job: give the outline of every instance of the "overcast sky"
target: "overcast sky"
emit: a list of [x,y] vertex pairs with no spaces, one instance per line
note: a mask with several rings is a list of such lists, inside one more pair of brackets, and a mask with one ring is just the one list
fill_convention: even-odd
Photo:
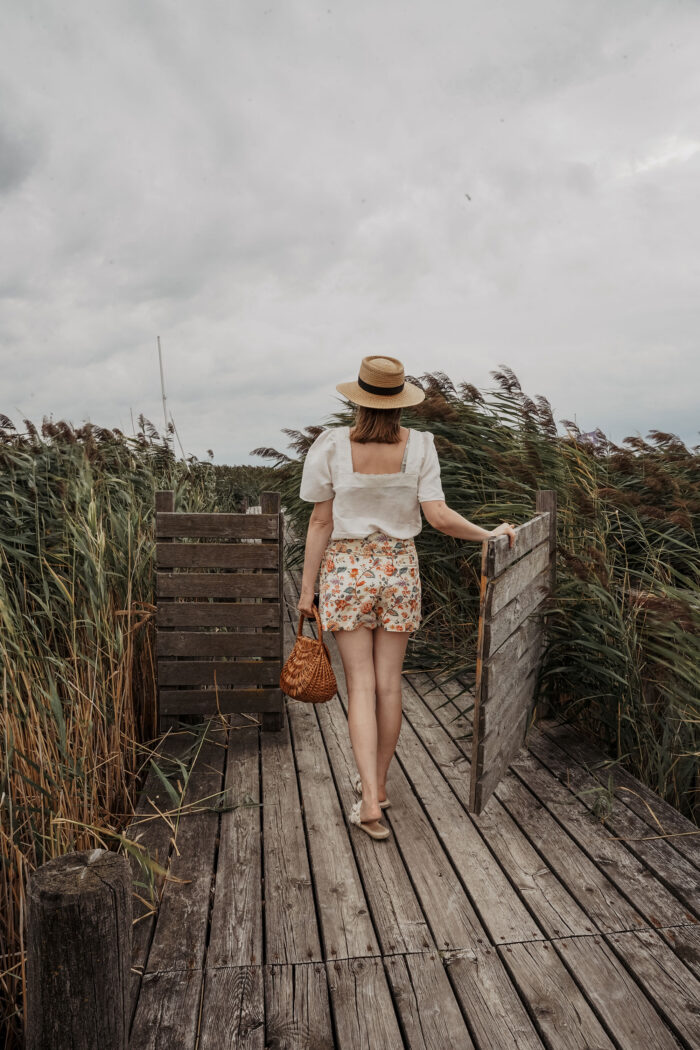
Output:
[[23,416],[39,424],[44,415],[119,427],[130,433],[139,412],[163,427],[156,339],[161,336],[168,401],[186,452],[221,463],[262,462],[247,455],[257,445],[287,446],[280,429],[322,422],[339,406],[334,384],[354,378],[363,355],[386,352],[403,360],[409,375],[438,369],[485,390],[496,385],[491,370],[512,367],[527,394],[547,396],[557,419],[573,418],[584,431],[599,426],[615,441],[656,428],[675,432],[690,445],[699,443],[700,337],[700,4],[695,0],[481,0],[358,0],[121,1],[3,2],[0,17],[0,367],[0,409],[20,427]]

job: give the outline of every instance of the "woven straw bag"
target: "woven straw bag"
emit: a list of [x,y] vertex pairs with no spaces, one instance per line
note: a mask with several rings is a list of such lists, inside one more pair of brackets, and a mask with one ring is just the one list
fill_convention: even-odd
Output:
[[300,615],[296,641],[280,675],[280,687],[283,692],[294,699],[311,703],[321,703],[330,700],[337,691],[336,679],[332,668],[328,649],[323,641],[322,629],[318,611],[314,605],[313,611],[318,629],[318,638],[309,638],[302,636],[305,613]]

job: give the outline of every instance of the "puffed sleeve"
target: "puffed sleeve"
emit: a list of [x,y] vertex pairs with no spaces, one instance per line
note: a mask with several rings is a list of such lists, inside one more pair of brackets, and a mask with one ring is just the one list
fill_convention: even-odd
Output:
[[434,443],[434,437],[432,433],[426,431],[423,435],[424,441],[424,454],[419,474],[418,489],[418,498],[419,502],[440,500],[444,501],[445,497],[442,488],[439,462]]
[[306,455],[303,466],[299,495],[302,500],[315,503],[325,501],[334,497],[330,463],[330,457],[333,447],[333,435],[332,430],[326,430],[319,435],[310,447]]

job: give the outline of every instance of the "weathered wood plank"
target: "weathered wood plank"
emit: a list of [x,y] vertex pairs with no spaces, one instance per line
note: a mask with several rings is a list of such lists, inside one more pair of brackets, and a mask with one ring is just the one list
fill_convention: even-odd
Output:
[[282,701],[280,688],[261,688],[257,689],[218,690],[218,706],[216,689],[188,690],[162,690],[160,696],[161,712],[165,715],[189,714],[206,716],[220,713],[226,715],[231,713],[277,711]]
[[[523,751],[509,774],[500,782],[489,804],[495,799],[505,807],[534,845],[552,872],[558,876],[598,929],[607,932],[637,928],[647,925],[675,925],[688,922],[687,912],[676,898],[656,881],[648,885],[649,875],[622,844],[602,835],[600,825],[591,821],[582,803],[572,804],[571,795],[532,757]],[[436,693],[425,693],[425,699],[432,711],[463,751],[457,736],[467,723],[452,704],[442,705]],[[551,791],[557,788],[561,804],[550,812]],[[529,770],[534,778],[531,783],[525,773]]]
[[262,929],[263,903],[261,861],[261,804],[259,778],[260,729],[256,726],[246,725],[240,716],[232,716],[229,734],[229,750],[225,781],[225,807],[235,806],[222,812],[220,830],[215,892],[210,925],[207,967],[231,966],[244,967],[263,963],[263,934]]
[[570,970],[576,974],[577,983],[585,989],[587,998],[621,1050],[637,1050],[641,1047],[652,1047],[656,1050],[679,1050],[681,1045],[622,963],[618,960],[601,935],[592,937],[568,938],[553,941],[552,945]]
[[[700,871],[676,851],[670,843],[662,838],[644,838],[648,833],[648,825],[631,810],[617,805],[605,819],[605,831],[601,828],[600,837],[607,839],[608,832],[621,838],[630,854],[636,858],[652,873],[658,885],[662,885],[686,905],[686,921],[696,921],[700,915]],[[551,783],[566,786],[583,804],[588,811],[592,810],[595,799],[590,790],[599,786],[597,781],[577,763],[573,763],[551,738],[537,731],[533,736],[531,750],[552,775]]]
[[[541,938],[543,935],[479,833],[471,816],[466,812],[441,771],[430,756],[408,720],[403,719],[396,754],[413,788],[415,795],[419,798],[456,870],[478,908],[480,918],[494,943]],[[404,682],[402,691],[403,705],[411,705],[411,686]]]
[[538,722],[538,728],[549,737],[579,765],[585,764],[596,779],[607,788],[609,775],[613,775],[613,790],[616,798],[646,822],[652,834],[656,833],[668,835],[667,841],[681,854],[696,867],[700,869],[700,828],[634,776],[619,762],[606,755],[583,731],[568,724],[543,719]]
[[333,1039],[326,965],[317,962],[309,964],[281,965],[269,965],[264,967],[264,975],[266,1010],[266,1047],[276,1050],[331,1050],[335,1045]]
[[192,572],[155,572],[157,598],[277,598],[279,587],[278,573],[248,572]]
[[278,733],[261,733],[263,824],[265,928],[266,964],[320,961],[322,956],[315,906],[288,721],[285,708],[282,728]]
[[442,953],[451,983],[472,1031],[479,1050],[543,1050],[544,1046],[512,982],[496,948],[483,944],[476,943],[457,951]]
[[167,512],[157,511],[155,518],[155,534],[157,539],[184,537],[193,538],[205,538],[240,539],[245,538],[278,539],[278,514],[267,514],[251,515],[222,512]]
[[485,625],[484,645],[486,652],[495,653],[499,648],[522,623],[537,610],[548,593],[550,573],[546,566],[542,571],[533,578],[509,603],[500,610],[498,616],[488,621]]
[[[494,578],[488,577],[488,587],[485,595],[483,613],[485,619],[494,620],[499,612],[503,609],[545,569],[549,566],[549,543],[547,539],[519,560],[510,565],[502,574]],[[496,541],[484,541],[487,548],[487,558],[489,547]]]
[[277,628],[280,620],[280,605],[269,601],[259,603],[194,601],[174,601],[165,605],[157,604],[156,623],[157,628],[234,627],[258,628],[273,627]]
[[501,957],[508,968],[549,1050],[614,1050],[614,1045],[558,954],[548,942],[516,943],[500,949]]
[[646,994],[671,1029],[690,1046],[700,1047],[700,982],[688,969],[674,952],[654,930],[640,930],[631,932],[606,935],[606,941],[641,985]]
[[361,1047],[400,1050],[404,1047],[381,958],[375,957],[360,959],[348,959],[329,962],[327,966],[328,981],[337,1037],[335,1047],[339,1050],[357,1050]]
[[314,876],[325,955],[328,959],[380,954],[370,917],[368,907],[341,809],[335,791],[329,788],[333,781],[325,750],[320,744],[319,726],[313,705],[290,701],[287,707],[301,791],[311,864]]
[[491,577],[499,576],[511,565],[549,538],[549,519],[546,513],[540,513],[515,528],[515,541],[514,546],[510,547],[509,540],[507,535],[495,537],[489,544],[489,551],[486,566],[487,574]]
[[156,652],[159,659],[166,657],[277,657],[279,650],[279,632],[267,632],[258,634],[218,633],[208,633],[193,631],[167,631],[157,633],[156,642]]
[[[151,765],[135,806],[134,815],[125,831],[127,838],[137,839],[140,846],[146,850],[152,859],[167,870],[171,848],[172,830],[169,821],[160,815],[172,808],[172,801],[160,777]],[[162,875],[145,872],[133,854],[130,858],[134,890],[133,905],[131,987],[131,1015],[132,1019],[149,950],[164,880]],[[171,733],[158,740],[153,760],[164,772],[168,772],[176,756],[182,761],[191,742],[189,734]]]
[[408,1047],[424,1050],[444,1050],[451,1048],[462,1050],[472,1050],[474,1045],[442,963],[437,951],[427,953],[388,956],[383,962]]
[[158,665],[158,680],[161,687],[176,686],[213,686],[215,679],[218,686],[242,685],[278,685],[281,667],[279,659],[263,660],[251,660],[239,659],[234,662],[197,660],[177,661],[159,660]]
[[[497,798],[493,797],[479,816],[469,816],[547,937],[589,933],[595,929],[586,913],[543,861],[526,836]],[[413,676],[408,676],[412,687],[404,692],[404,724],[409,723],[424,744],[428,753],[465,807],[469,797],[469,762],[431,711],[418,690],[418,683],[413,684]]]
[[700,926],[673,927],[675,928],[660,929],[658,932],[672,949],[678,957],[696,977],[700,979]]
[[195,1044],[203,975],[201,970],[191,969],[164,973],[149,973],[144,976],[129,1040],[129,1050],[194,1050]]
[[[187,882],[166,881],[163,892],[152,944],[147,962],[147,972],[181,969],[201,969],[204,957],[219,815],[213,811],[189,813],[185,810],[181,814],[177,825],[176,850],[171,859],[170,874]],[[190,772],[183,804],[196,809],[214,804],[213,796],[221,790],[226,749],[226,733],[210,728]]]
[[[511,768],[518,777],[537,797],[540,804],[557,819],[579,846],[585,850],[644,918],[651,926],[672,925],[695,920],[687,908],[625,845],[609,836],[599,821],[589,813],[585,800],[574,798],[568,788],[554,777],[536,758],[534,752],[522,752]],[[641,924],[631,922],[627,925],[618,925],[616,929],[631,929]],[[538,731],[533,727],[532,736],[536,737]]]
[[196,1050],[262,1050],[271,1045],[265,1038],[265,1014],[263,969],[260,965],[207,969],[204,979],[199,1038]]
[[259,543],[250,545],[237,542],[226,542],[208,543],[203,541],[191,542],[155,542],[155,564],[157,569],[178,568],[239,569],[277,569],[279,562],[279,543]]

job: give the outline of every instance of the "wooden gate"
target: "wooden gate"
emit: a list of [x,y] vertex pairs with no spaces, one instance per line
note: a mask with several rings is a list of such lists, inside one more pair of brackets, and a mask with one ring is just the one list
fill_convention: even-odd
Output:
[[516,529],[516,543],[510,548],[507,534],[483,541],[472,754],[469,811],[479,813],[522,745],[532,712],[534,692],[544,639],[543,601],[554,591],[556,564],[556,491],[542,490],[536,493],[536,516]]
[[174,491],[156,491],[156,644],[160,732],[177,722],[180,715],[202,716],[240,712],[261,712],[263,729],[282,729],[283,696],[278,684],[283,654],[283,532],[279,493],[262,493],[260,514],[202,512],[196,513],[174,512]]

